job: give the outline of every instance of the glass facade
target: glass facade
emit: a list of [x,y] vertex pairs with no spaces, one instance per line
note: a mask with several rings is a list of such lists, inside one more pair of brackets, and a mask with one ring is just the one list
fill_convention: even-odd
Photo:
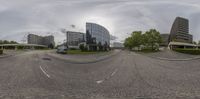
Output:
[[110,35],[108,30],[102,26],[94,23],[86,23],[86,31],[87,35],[86,33],[87,39],[87,41],[91,41],[87,43],[96,44],[101,43],[103,45],[105,44],[110,45]]

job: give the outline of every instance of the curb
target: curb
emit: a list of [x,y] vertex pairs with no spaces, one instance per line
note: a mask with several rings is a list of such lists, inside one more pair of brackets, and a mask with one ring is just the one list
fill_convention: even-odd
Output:
[[160,57],[148,56],[149,57],[156,59],[162,60],[173,61],[187,61],[196,60],[200,59],[200,57],[189,58],[185,59],[173,59]]
[[14,55],[7,55],[3,56],[0,56],[0,59],[7,58],[12,56]]
[[57,59],[63,60],[69,63],[76,64],[85,64],[94,63],[98,62],[103,61],[110,58],[115,56],[119,54],[121,51],[118,52],[113,54],[112,54],[102,58],[97,59],[90,61],[83,61],[85,62],[81,61],[76,61],[63,58],[65,57],[60,57],[48,54],[49,53],[45,54],[51,57],[53,57]]

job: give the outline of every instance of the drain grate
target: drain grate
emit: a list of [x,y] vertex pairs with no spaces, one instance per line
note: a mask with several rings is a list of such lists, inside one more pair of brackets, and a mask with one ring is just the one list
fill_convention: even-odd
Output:
[[51,61],[51,58],[43,58],[41,59]]

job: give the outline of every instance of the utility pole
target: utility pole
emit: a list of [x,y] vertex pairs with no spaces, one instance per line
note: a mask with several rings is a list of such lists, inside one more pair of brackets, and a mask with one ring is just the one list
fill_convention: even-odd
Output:
[[[66,39],[64,40],[63,41],[65,46],[67,46],[67,33],[66,29],[62,28],[61,31],[61,32],[65,34],[66,36],[65,35]],[[65,45],[65,43],[66,43],[66,44]]]

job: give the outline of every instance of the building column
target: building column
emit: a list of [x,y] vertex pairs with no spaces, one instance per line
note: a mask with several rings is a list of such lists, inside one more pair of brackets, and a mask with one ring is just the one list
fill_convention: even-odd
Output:
[[169,48],[170,50],[174,49],[172,47],[174,46],[170,45]]
[[15,46],[15,50],[17,50],[17,46]]

